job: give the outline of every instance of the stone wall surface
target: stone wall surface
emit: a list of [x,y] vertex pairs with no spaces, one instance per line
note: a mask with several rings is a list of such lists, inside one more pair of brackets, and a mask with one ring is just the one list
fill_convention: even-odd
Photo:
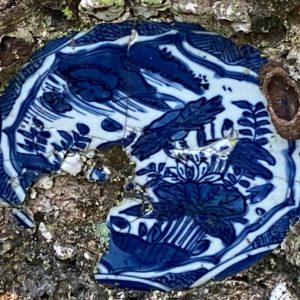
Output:
[[[147,293],[105,287],[95,284],[93,277],[93,270],[99,255],[105,251],[107,246],[107,232],[103,226],[108,210],[122,198],[124,180],[132,171],[128,158],[120,149],[114,148],[106,152],[99,152],[96,157],[100,162],[110,166],[114,170],[112,183],[102,185],[87,182],[80,176],[74,177],[64,174],[52,176],[37,184],[30,190],[24,205],[35,217],[37,225],[34,230],[24,231],[15,226],[11,220],[9,208],[0,208],[0,300],[13,299],[199,299],[286,299],[300,299],[300,224],[296,224],[291,230],[281,247],[250,269],[220,282],[211,282],[196,289],[166,293],[155,292]],[[5,88],[7,82],[31,56],[33,52],[43,46],[47,41],[76,31],[88,29],[95,24],[103,22],[115,22],[130,19],[144,19],[156,21],[179,21],[199,23],[210,31],[214,31],[231,38],[239,44],[249,43],[259,48],[265,56],[284,67],[295,85],[300,85],[300,0],[224,0],[220,1],[208,0],[55,0],[0,0],[0,92]]]

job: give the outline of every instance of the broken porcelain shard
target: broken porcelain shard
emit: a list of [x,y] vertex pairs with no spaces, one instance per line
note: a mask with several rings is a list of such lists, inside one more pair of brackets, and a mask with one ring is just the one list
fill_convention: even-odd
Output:
[[110,230],[109,250],[98,263],[95,277],[99,282],[137,289],[158,289],[166,291],[177,288],[195,287],[211,279],[221,279],[246,268],[276,247],[283,239],[291,222],[299,216],[300,175],[299,142],[282,139],[273,126],[267,110],[267,102],[258,85],[258,71],[266,62],[255,49],[247,45],[238,48],[230,40],[204,30],[196,25],[141,22],[126,22],[118,24],[101,24],[90,30],[48,43],[20,72],[11,83],[1,99],[2,124],[1,145],[1,202],[15,207],[24,201],[26,189],[42,175],[60,170],[67,152],[89,151],[119,145],[131,155],[131,160],[136,163],[135,177],[131,180],[132,188],[142,190],[143,197],[138,193],[111,210],[107,219],[107,226]]

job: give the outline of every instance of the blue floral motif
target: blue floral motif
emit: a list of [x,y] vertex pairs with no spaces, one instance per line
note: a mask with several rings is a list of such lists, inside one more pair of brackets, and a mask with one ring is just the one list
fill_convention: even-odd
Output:
[[262,102],[259,102],[254,105],[246,101],[241,100],[239,101],[234,101],[233,104],[242,109],[244,109],[243,116],[238,120],[238,124],[247,129],[240,129],[238,132],[244,136],[239,140],[247,141],[251,141],[257,144],[262,146],[268,144],[268,140],[264,136],[271,133],[270,129],[265,126],[270,125],[268,118],[268,114]]
[[191,215],[204,231],[210,235],[221,239],[224,243],[229,244],[236,239],[234,227],[230,221],[245,223],[246,220],[240,218],[246,214],[246,199],[237,189],[233,188],[228,189],[223,185],[219,184],[187,182],[189,183],[164,184],[158,185],[154,190],[155,195],[159,198],[159,202],[153,204],[156,217],[170,220],[175,219],[183,215]]
[[260,162],[260,160],[264,161],[270,165],[275,165],[275,160],[271,154],[265,149],[261,146],[252,141],[244,140],[241,139],[236,145],[232,152],[231,152],[228,160],[228,164],[229,164],[236,168],[237,172],[242,172],[244,176],[253,179],[257,176],[261,177],[265,179],[272,179],[273,176],[271,171]]
[[[202,151],[196,155],[190,154],[178,159],[176,168],[165,167],[165,163],[151,163],[145,168],[138,170],[136,174],[140,176],[147,175],[149,179],[145,185],[152,189],[157,199],[152,202],[153,210],[152,215],[157,219],[172,221],[185,215],[191,216],[204,232],[211,236],[219,238],[227,245],[235,241],[236,237],[234,223],[244,224],[248,222],[244,217],[247,212],[247,198],[253,203],[261,201],[272,191],[273,185],[269,183],[250,188],[250,182],[242,177],[252,180],[258,177],[272,179],[272,173],[259,161],[264,161],[273,166],[275,161],[268,151],[264,149],[262,143],[263,136],[271,131],[263,126],[270,124],[261,120],[267,116],[261,103],[257,103],[255,107],[246,101],[235,101],[235,105],[244,110],[243,116],[237,123],[242,126],[251,126],[252,130],[246,138],[241,138],[230,152],[224,166],[220,167],[223,161],[218,162],[215,154],[209,160]],[[160,128],[153,125],[161,123],[165,125],[164,129],[167,133],[170,128],[177,128],[176,123],[179,112],[175,112],[173,118],[162,117],[151,125],[154,129]],[[230,137],[234,130],[232,120],[225,119],[221,129],[222,137]],[[244,196],[235,186],[238,184],[245,188],[249,188]],[[197,126],[193,127],[192,122],[185,122],[193,130],[197,130]],[[163,135],[160,130],[160,140]],[[235,172],[229,173],[230,168]],[[166,126],[165,119],[169,121]],[[135,144],[132,149],[137,149]],[[241,133],[245,132],[240,128]],[[253,119],[253,122],[248,119]]]
[[38,155],[38,154],[47,152],[46,151],[46,146],[48,142],[47,141],[51,136],[50,132],[44,129],[44,125],[42,121],[35,117],[34,116],[33,121],[34,127],[31,127],[29,131],[24,130],[22,129],[18,129],[19,133],[24,136],[24,142],[26,143],[17,143],[20,147],[28,152],[34,153]]
[[73,130],[72,134],[62,130],[58,130],[58,132],[62,138],[61,142],[60,140],[60,145],[56,143],[52,143],[52,145],[56,151],[61,152],[59,151],[68,150],[80,150],[85,148],[91,142],[91,138],[87,136],[89,134],[90,130],[88,126],[82,123],[77,123],[76,125],[77,131]]
[[[137,172],[138,176],[148,174],[148,177],[153,178],[146,185],[152,187],[154,193],[157,197],[157,201],[153,202],[153,215],[158,219],[171,221],[180,218],[185,215],[191,216],[200,227],[209,235],[220,238],[224,243],[229,244],[235,240],[235,231],[231,222],[236,222],[243,223],[247,222],[243,217],[246,212],[246,197],[241,194],[236,187],[226,187],[222,179],[222,175],[213,171],[205,156],[201,152],[200,155],[190,155],[182,161],[178,160],[176,169],[164,168],[164,164],[159,164],[158,169],[152,162],[148,167]],[[168,178],[172,179],[172,183],[168,182]]]
[[[253,105],[247,101],[234,101],[233,104],[243,110],[243,116],[238,121],[238,125],[247,129],[238,129],[241,136],[236,146],[230,155],[228,161],[233,167],[234,174],[228,174],[228,181],[225,182],[229,185],[234,185],[238,183],[242,186],[246,188],[250,187],[249,181],[242,179],[242,176],[252,179],[258,176],[268,180],[273,178],[272,172],[259,161],[264,161],[271,165],[275,165],[276,163],[275,159],[267,150],[262,147],[269,142],[265,136],[271,133],[270,129],[266,127],[271,123],[268,120],[268,114],[265,109],[263,103],[259,102]],[[270,182],[262,185],[251,188],[246,191],[249,192],[248,197],[253,204],[266,198],[273,189],[273,186]]]

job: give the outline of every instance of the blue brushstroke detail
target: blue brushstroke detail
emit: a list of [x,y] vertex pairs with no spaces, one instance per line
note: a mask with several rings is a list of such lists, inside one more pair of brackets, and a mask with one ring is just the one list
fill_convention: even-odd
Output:
[[[171,139],[177,140],[176,133],[180,132],[184,133],[178,139],[182,139],[187,135],[189,131],[197,130],[199,126],[215,121],[216,116],[224,110],[220,96],[217,96],[209,100],[203,97],[198,100],[190,102],[183,108],[176,111],[168,112],[160,118],[152,123],[144,129],[144,133],[132,147],[133,149],[132,154],[136,156],[139,160],[143,160],[162,149],[166,148]],[[159,125],[163,123],[163,126]]]
[[58,114],[65,113],[72,110],[72,106],[69,104],[65,94],[52,92],[46,92],[48,93],[44,93],[41,97],[41,102],[44,106]]
[[123,126],[118,122],[112,119],[108,118],[107,118],[102,121],[101,126],[105,131],[112,132],[119,131],[123,129]]
[[247,190],[250,194],[249,196],[246,196],[250,199],[251,203],[257,203],[261,201],[266,198],[269,194],[274,188],[273,184],[264,184],[262,185],[253,187]]

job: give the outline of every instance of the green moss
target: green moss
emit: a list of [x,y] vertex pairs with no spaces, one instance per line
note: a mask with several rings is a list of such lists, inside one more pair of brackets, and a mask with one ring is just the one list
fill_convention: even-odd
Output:
[[149,5],[157,5],[161,4],[161,0],[142,0],[143,3]]
[[124,1],[122,0],[97,0],[98,4],[105,7],[116,6],[122,6],[124,5]]
[[67,5],[62,11],[64,15],[67,19],[68,20],[72,19],[73,17],[73,13],[69,7]]
[[110,230],[108,228],[105,223],[100,223],[95,225],[94,231],[96,235],[99,239],[101,244],[104,244],[102,245],[106,246],[108,245],[109,237]]

